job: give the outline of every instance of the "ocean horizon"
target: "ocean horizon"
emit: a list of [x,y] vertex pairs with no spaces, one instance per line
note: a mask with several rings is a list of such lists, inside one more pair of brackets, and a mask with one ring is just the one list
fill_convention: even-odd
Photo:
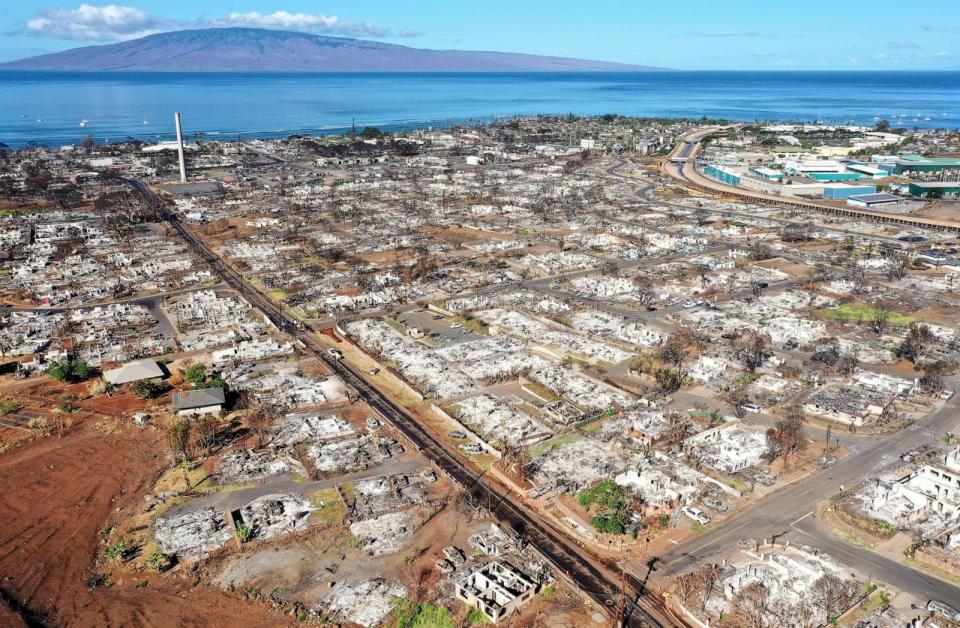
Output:
[[715,71],[452,73],[165,73],[1,71],[0,82],[5,97],[0,102],[0,141],[10,146],[72,144],[90,135],[98,143],[135,139],[155,141],[173,138],[173,111],[182,112],[186,135],[203,134],[211,139],[236,139],[240,137],[280,137],[296,133],[331,134],[366,125],[395,130],[484,122],[496,118],[542,114],[589,116],[607,114],[675,118],[707,117],[735,121],[790,121],[869,126],[884,118],[895,128],[960,128],[960,71]]

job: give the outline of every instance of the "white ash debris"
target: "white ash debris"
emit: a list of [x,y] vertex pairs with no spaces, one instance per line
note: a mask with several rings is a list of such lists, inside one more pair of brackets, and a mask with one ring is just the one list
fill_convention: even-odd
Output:
[[397,510],[415,505],[427,504],[430,499],[430,495],[425,485],[435,481],[436,477],[433,473],[411,475],[401,474],[389,476],[379,476],[354,483],[355,500],[354,505],[354,511],[358,518],[369,518],[393,510]]
[[627,408],[634,406],[638,400],[633,396],[605,385],[584,375],[556,366],[551,366],[546,368],[531,371],[526,377],[556,393],[561,394],[577,405],[587,410],[597,411],[604,410],[615,405]]
[[476,385],[465,375],[453,369],[444,361],[422,345],[404,336],[382,321],[366,319],[347,324],[347,332],[354,336],[365,346],[375,350],[384,358],[392,362],[402,375],[419,386],[424,393],[435,393],[442,398],[458,396],[475,389]]
[[323,473],[354,471],[364,466],[361,456],[361,441],[357,439],[349,439],[335,442],[321,442],[310,445],[307,452],[317,471]]
[[567,487],[577,490],[618,474],[627,466],[627,460],[610,445],[584,438],[552,449],[535,460],[534,465],[534,473],[538,486],[549,487]]
[[595,299],[610,300],[617,302],[637,302],[640,298],[640,292],[633,280],[617,277],[599,276],[588,276],[573,279],[569,282],[570,290],[578,295]]
[[228,454],[219,459],[214,476],[219,484],[225,484],[257,480],[286,473],[304,473],[302,465],[290,458],[283,456],[278,456],[272,452],[249,449]]
[[501,399],[488,394],[484,394],[463,400],[455,404],[462,420],[476,430],[483,440],[492,444],[502,441],[515,445],[524,445],[540,441],[550,436],[551,432],[547,427],[536,421],[526,413],[509,405]]
[[302,530],[308,528],[308,519],[313,508],[309,500],[302,496],[291,493],[261,496],[240,509],[240,516],[244,524],[249,526],[251,537],[257,539],[269,538],[293,531]]
[[379,625],[388,617],[393,610],[396,598],[404,599],[407,595],[405,587],[399,583],[386,581],[382,579],[372,579],[357,584],[337,583],[331,591],[319,602],[319,606],[333,614],[338,614],[345,620],[368,628]]
[[435,353],[467,375],[478,381],[503,379],[517,376],[525,373],[534,368],[543,368],[550,365],[548,361],[538,356],[532,355],[525,350],[525,343],[512,337],[498,336],[471,342],[454,344],[438,349]]
[[345,437],[355,434],[356,430],[349,422],[338,416],[321,417],[315,414],[287,414],[275,428],[271,443],[277,445],[292,446],[302,442],[309,441],[327,440]]
[[211,506],[194,511],[166,517],[159,517],[154,524],[154,537],[165,554],[191,560],[201,558],[227,544],[234,536],[227,524],[223,514]]
[[519,290],[515,291],[489,294],[481,294],[448,300],[445,305],[452,312],[462,312],[504,306],[513,306],[538,314],[563,314],[572,308],[566,303],[553,297],[529,290]]
[[395,552],[405,545],[412,536],[417,526],[410,510],[387,513],[378,516],[352,523],[350,527],[351,533],[363,543],[363,551],[370,556]]
[[580,332],[612,338],[639,347],[653,347],[658,346],[666,340],[666,334],[645,326],[641,321],[629,321],[622,317],[599,310],[587,308],[572,313],[569,317],[571,326]]
[[481,310],[477,315],[491,324],[500,327],[508,333],[541,345],[558,347],[567,353],[581,355],[593,359],[611,363],[617,363],[630,358],[631,354],[625,351],[600,342],[594,341],[570,332],[558,330],[518,312],[504,309]]
[[599,264],[599,260],[586,254],[567,252],[551,252],[537,255],[529,254],[522,257],[518,263],[523,266],[547,275],[551,275],[563,272],[595,267]]

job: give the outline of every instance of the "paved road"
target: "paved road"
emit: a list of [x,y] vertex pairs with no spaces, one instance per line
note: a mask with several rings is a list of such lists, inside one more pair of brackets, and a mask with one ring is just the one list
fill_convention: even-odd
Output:
[[[853,486],[885,467],[903,453],[933,442],[938,435],[955,430],[960,426],[960,400],[956,396],[936,412],[910,427],[885,437],[863,437],[847,444],[850,454],[833,467],[790,485],[759,500],[726,522],[659,556],[658,579],[686,571],[701,561],[729,550],[739,539],[776,537],[821,548],[846,566],[922,597],[947,601],[960,599],[960,588],[866,549],[853,546],[821,525],[813,516],[818,504],[844,487]],[[637,194],[652,202],[689,210],[688,206],[646,198],[655,185],[652,181],[638,187]],[[639,183],[636,179],[618,174],[616,165],[607,172],[610,176]],[[646,565],[635,563],[630,566],[633,573],[645,573]],[[687,144],[679,153],[687,158],[694,147]],[[761,217],[772,222],[802,224],[801,222]],[[757,219],[759,216],[723,211],[719,212]],[[848,234],[848,230],[817,227]],[[872,239],[888,239],[867,234]]]
[[60,305],[61,306],[15,306],[0,304],[0,311],[34,312],[41,313],[52,313],[91,309],[118,304],[137,304],[144,305],[149,308],[152,303],[161,300],[194,292],[209,290],[215,290],[223,287],[222,282],[212,285],[196,286],[173,291],[150,295],[134,296],[104,302]]
[[868,550],[849,546],[845,541],[822,527],[806,525],[795,527],[810,518],[820,502],[840,490],[841,485],[848,488],[875,474],[895,460],[901,454],[933,442],[938,435],[955,430],[960,422],[960,398],[954,397],[939,410],[915,425],[885,437],[866,437],[852,445],[850,455],[832,467],[792,484],[761,499],[727,522],[709,530],[692,540],[661,555],[661,575],[672,575],[689,569],[699,561],[730,549],[738,540],[746,538],[769,538],[774,535],[819,547],[847,547],[844,551],[830,551],[850,567],[872,574],[880,580],[901,583],[906,590],[935,599],[947,600],[960,599],[960,589],[946,582],[931,578],[905,565],[890,560]]

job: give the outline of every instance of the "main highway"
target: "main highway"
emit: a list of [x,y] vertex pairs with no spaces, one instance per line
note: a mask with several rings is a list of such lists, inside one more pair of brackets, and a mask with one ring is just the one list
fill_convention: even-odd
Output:
[[671,153],[660,162],[660,171],[665,175],[686,186],[705,192],[734,197],[742,201],[766,203],[803,211],[810,211],[858,220],[899,225],[905,227],[960,233],[960,224],[949,221],[872,211],[847,206],[818,203],[794,197],[780,196],[720,183],[705,176],[696,170],[696,159],[702,147],[703,141],[709,137],[725,134],[732,127],[708,127],[693,131],[681,137]]
[[[248,282],[188,229],[176,215],[163,208],[165,220],[227,285],[232,287],[281,329],[303,344],[308,351],[320,360],[364,401],[410,440],[415,446],[475,499],[476,503],[489,504],[494,517],[534,547],[552,563],[560,578],[569,580],[599,605],[613,612],[622,602],[625,606],[623,626],[683,626],[666,608],[662,599],[646,586],[644,578],[626,573],[625,595],[621,595],[621,578],[617,566],[588,554],[560,530],[516,501],[509,491],[488,479],[421,424],[407,409],[367,382],[360,370],[328,353],[311,330],[288,318],[281,308]],[[125,183],[149,202],[162,207],[162,202],[146,184],[136,179],[124,179]]]

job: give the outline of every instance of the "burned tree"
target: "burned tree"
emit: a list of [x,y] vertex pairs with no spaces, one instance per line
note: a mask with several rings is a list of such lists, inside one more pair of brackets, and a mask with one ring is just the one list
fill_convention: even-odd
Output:
[[751,373],[755,371],[773,354],[770,345],[771,340],[768,334],[752,329],[748,329],[741,332],[733,341],[733,347],[737,357]]

